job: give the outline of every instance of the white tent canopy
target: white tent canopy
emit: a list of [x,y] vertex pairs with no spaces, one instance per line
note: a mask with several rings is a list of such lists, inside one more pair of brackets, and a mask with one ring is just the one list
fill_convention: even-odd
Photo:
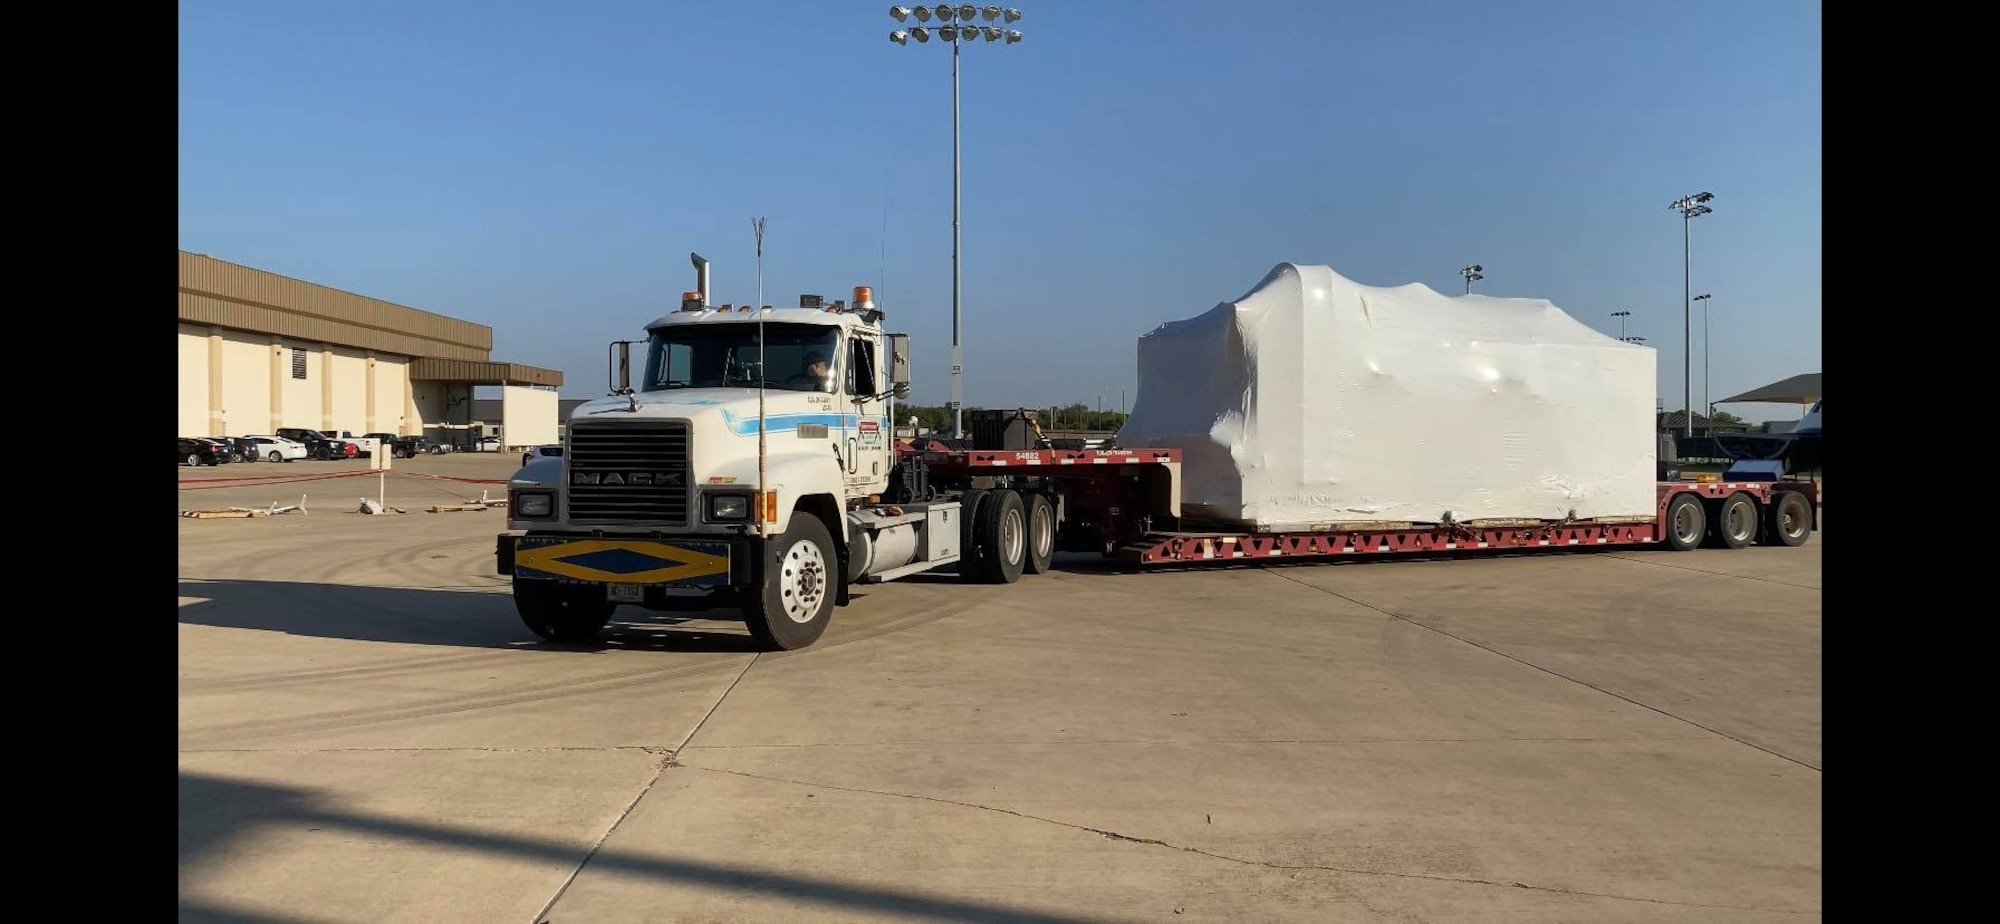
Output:
[[1656,507],[1655,352],[1596,332],[1545,300],[1442,295],[1420,284],[1386,288],[1360,285],[1325,267],[1282,263],[1249,293],[1188,320],[1165,324],[1139,339],[1138,394],[1120,444],[1181,448],[1184,506],[1190,513],[1267,529],[1306,529],[1341,523],[1651,515]]

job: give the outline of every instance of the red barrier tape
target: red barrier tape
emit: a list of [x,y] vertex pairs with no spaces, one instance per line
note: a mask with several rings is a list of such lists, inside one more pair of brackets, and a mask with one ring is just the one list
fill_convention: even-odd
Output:
[[353,477],[374,473],[370,471],[291,476],[276,476],[224,479],[179,479],[180,490],[195,490],[209,488],[253,486],[258,485],[292,483],[339,478]]
[[[363,471],[287,476],[249,477],[245,478],[179,479],[180,490],[196,490],[229,487],[240,487],[283,484],[370,475],[379,473],[372,469]],[[505,479],[487,479],[392,471],[388,474],[468,483],[505,485]]]

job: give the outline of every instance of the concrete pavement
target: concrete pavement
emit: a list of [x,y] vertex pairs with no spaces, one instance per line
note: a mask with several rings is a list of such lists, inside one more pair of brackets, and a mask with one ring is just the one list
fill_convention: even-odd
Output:
[[[1325,919],[1798,920],[1820,910],[1819,535],[1805,548],[1561,555],[1124,575],[1084,562],[1007,587],[966,587],[947,577],[869,588],[808,651],[754,655],[736,623],[658,619],[620,625],[590,650],[541,646],[517,623],[489,558],[499,513],[361,517],[347,501],[304,517],[180,522],[181,917],[188,920],[1321,920]],[[262,506],[257,487],[204,492]],[[461,478],[508,464],[450,460]]]

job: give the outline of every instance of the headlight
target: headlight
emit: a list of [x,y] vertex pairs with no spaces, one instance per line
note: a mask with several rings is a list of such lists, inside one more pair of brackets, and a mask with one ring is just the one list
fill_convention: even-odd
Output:
[[545,493],[526,493],[516,495],[514,509],[517,515],[524,518],[536,518],[553,516],[553,496]]
[[708,498],[709,519],[720,521],[730,521],[747,520],[749,511],[749,497],[739,494],[710,494]]

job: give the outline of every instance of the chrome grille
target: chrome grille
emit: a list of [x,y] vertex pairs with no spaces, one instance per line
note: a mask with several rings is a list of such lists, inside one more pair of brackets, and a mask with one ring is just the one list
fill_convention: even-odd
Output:
[[689,432],[685,422],[616,423],[571,424],[566,455],[568,518],[571,522],[636,523],[688,526],[690,499],[692,495]]

